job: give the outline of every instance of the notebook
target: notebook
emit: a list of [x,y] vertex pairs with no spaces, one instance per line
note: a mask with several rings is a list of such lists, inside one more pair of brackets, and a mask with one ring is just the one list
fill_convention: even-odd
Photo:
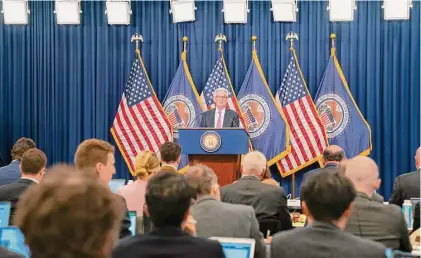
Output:
[[236,238],[214,237],[209,238],[215,240],[219,241],[222,247],[226,258],[253,258],[254,256],[255,244],[255,239]]

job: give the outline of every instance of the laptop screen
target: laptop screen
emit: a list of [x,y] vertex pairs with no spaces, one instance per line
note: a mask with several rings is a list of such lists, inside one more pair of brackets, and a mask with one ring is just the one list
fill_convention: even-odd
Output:
[[226,258],[253,258],[254,254],[255,240],[253,239],[230,238],[225,238],[213,237],[210,239],[213,239],[219,241],[223,249]]
[[123,179],[111,179],[109,183],[109,186],[111,190],[113,193],[117,193],[117,192],[119,188],[125,185],[125,181],[127,180]]
[[30,253],[29,249],[27,245],[25,245],[24,238],[24,237],[21,231],[16,227],[2,227],[4,228],[0,228],[0,246],[4,247],[14,252],[22,255],[28,258],[30,257]]
[[11,207],[11,203],[9,202],[0,202],[0,227],[7,227],[9,226],[9,222]]
[[129,217],[131,224],[129,228],[130,232],[131,230],[132,236],[136,235],[136,228],[137,216],[136,211],[129,211]]

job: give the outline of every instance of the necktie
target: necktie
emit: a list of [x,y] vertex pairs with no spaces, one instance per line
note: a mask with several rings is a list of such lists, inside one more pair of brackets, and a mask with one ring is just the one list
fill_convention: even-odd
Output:
[[221,115],[222,117],[221,113],[223,112],[219,111],[218,114],[217,124],[216,127],[218,128],[222,128],[222,118]]

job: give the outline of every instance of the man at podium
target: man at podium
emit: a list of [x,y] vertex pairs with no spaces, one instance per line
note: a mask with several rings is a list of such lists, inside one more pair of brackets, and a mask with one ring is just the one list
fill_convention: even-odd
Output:
[[217,88],[213,93],[213,99],[215,107],[210,110],[203,113],[201,118],[200,127],[220,128],[227,127],[239,127],[239,115],[234,111],[228,108],[227,109],[228,97],[228,90],[224,88]]

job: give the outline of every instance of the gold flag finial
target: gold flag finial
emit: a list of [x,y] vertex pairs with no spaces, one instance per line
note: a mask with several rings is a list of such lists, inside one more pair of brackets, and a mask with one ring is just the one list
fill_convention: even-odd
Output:
[[331,51],[331,55],[335,55],[336,47],[335,49],[335,44],[336,34],[332,33],[330,36],[332,44]]
[[290,42],[290,49],[294,49],[294,40],[298,40],[299,38],[298,39],[298,35],[297,33],[293,33],[291,30],[291,32],[287,34],[286,38],[286,42],[288,39]]
[[253,46],[253,51],[256,51],[256,46],[257,36],[252,36]]
[[224,34],[220,33],[218,34],[217,34],[215,38],[215,42],[218,42],[219,44],[219,50],[222,50],[222,44],[223,42],[227,42],[226,36]]
[[186,47],[188,39],[188,37],[184,36],[183,39],[183,47],[184,51],[186,51]]
[[136,50],[139,50],[139,41],[143,42],[143,38],[142,35],[141,35],[137,33],[135,33],[131,38],[131,42],[136,42]]

